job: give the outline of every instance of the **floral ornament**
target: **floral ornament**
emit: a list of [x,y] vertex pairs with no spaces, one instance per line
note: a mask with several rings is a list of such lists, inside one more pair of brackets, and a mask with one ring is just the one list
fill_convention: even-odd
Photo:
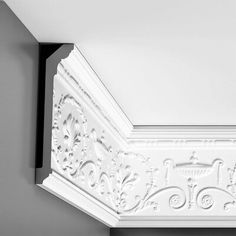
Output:
[[86,156],[87,142],[88,137],[87,134],[87,120],[84,114],[81,106],[75,99],[75,98],[67,94],[68,95],[62,95],[58,102],[54,104],[53,122],[52,131],[52,152],[58,167],[68,174],[70,177],[75,178],[78,176],[79,167],[84,160]]
[[67,146],[67,150],[73,154],[73,153],[79,145],[79,144],[81,141],[81,137],[79,121],[75,118],[71,116],[73,115],[70,113],[63,123],[64,142]]
[[91,131],[90,138],[92,141],[93,145],[93,149],[95,153],[97,161],[96,159],[96,163],[97,165],[101,170],[102,163],[105,159],[109,159],[113,152],[112,147],[107,145],[105,139],[104,134],[105,136],[105,132],[103,130],[103,134],[100,138],[98,137],[96,132],[95,129],[92,129]]
[[229,192],[229,193],[234,200],[227,202],[224,204],[224,209],[225,211],[229,211],[230,209],[234,207],[235,209],[236,205],[236,162],[233,167],[234,168],[228,168],[229,178],[229,185],[228,183],[227,188]]
[[[116,209],[118,213],[136,212],[146,208],[153,208],[154,211],[158,210],[158,202],[149,199],[152,193],[157,187],[157,179],[158,169],[152,167],[150,163],[150,159],[140,154],[131,152],[127,152],[119,151],[117,155],[116,154],[112,160],[113,168],[111,168],[110,177],[111,177],[113,186],[114,186],[112,194],[112,200]],[[127,160],[132,160],[131,164],[132,163],[139,162],[140,164],[145,166],[146,171],[144,171],[145,175],[146,173],[147,181],[145,185],[146,188],[142,195],[140,194],[134,196],[134,200],[130,205],[130,199],[128,199],[129,193],[137,184],[140,179],[139,175],[128,163],[127,165]]]
[[[128,192],[133,188],[135,184],[138,180],[138,174],[132,171],[130,166],[121,161],[122,162],[118,164],[120,165],[116,165],[116,169],[111,172],[110,176],[113,180],[115,187],[113,190],[112,199],[116,209],[117,209],[117,212],[123,212],[127,207],[127,200]],[[117,158],[120,158],[119,154],[118,154]]]
[[[104,130],[99,138],[93,128],[88,136],[87,129],[87,120],[80,104],[70,95],[62,95],[58,102],[54,104],[52,134],[52,149],[53,157],[61,174],[64,174],[81,187],[81,183],[85,184],[94,191],[107,200],[107,201],[118,214],[123,214],[134,213],[150,207],[156,212],[162,205],[156,201],[158,195],[167,192],[171,193],[170,198],[165,198],[171,208],[176,210],[186,206],[186,194],[185,190],[177,186],[170,185],[170,174],[169,169],[171,168],[186,177],[186,172],[188,177],[189,203],[190,206],[196,202],[198,207],[205,210],[210,209],[214,204],[214,200],[210,194],[203,195],[203,191],[212,190],[222,191],[232,197],[232,201],[224,203],[224,209],[228,210],[232,207],[236,207],[236,164],[231,168],[228,169],[229,175],[229,183],[226,190],[216,186],[209,187],[202,189],[196,194],[194,190],[197,186],[196,179],[201,178],[200,174],[207,176],[217,167],[217,186],[219,182],[219,168],[222,161],[217,158],[212,164],[204,163],[199,163],[197,158],[193,155],[190,160],[192,162],[186,162],[174,164],[170,159],[165,160],[163,164],[166,169],[164,179],[159,180],[159,170],[151,165],[149,158],[137,153],[130,152],[116,151],[107,143],[104,137]],[[142,184],[142,193],[136,192],[138,184]],[[164,186],[160,189],[158,185],[162,186],[159,182],[165,182]],[[143,177],[141,183],[139,175]],[[201,166],[202,171],[194,171],[200,169]],[[133,163],[138,163],[133,167]],[[129,194],[132,190],[134,194]]]
[[69,168],[72,169],[74,154],[77,149],[78,148],[81,141],[81,135],[79,122],[75,117],[74,118],[70,112],[69,115],[67,117],[64,121],[62,126],[64,127],[62,128],[63,134],[63,139],[65,146],[65,151],[64,149],[65,155],[65,157],[63,165],[63,169]]
[[236,162],[233,168],[228,168],[229,176],[229,180],[230,182],[228,186],[227,184],[227,188],[236,198]]

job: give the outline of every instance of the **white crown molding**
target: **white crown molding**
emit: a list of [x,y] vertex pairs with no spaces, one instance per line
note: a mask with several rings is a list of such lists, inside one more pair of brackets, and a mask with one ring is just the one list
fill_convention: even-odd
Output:
[[158,147],[179,147],[181,148],[193,146],[200,147],[213,147],[211,146],[220,147],[227,147],[232,148],[236,147],[236,126],[154,126],[150,127],[140,126],[135,126],[127,139],[130,146],[138,148],[142,148],[146,146],[153,147],[153,148]]
[[138,217],[128,216],[126,217],[121,217],[116,227],[125,228],[170,228],[168,227],[180,228],[227,228],[225,227],[233,228],[235,227],[236,217],[216,217],[212,216],[211,218],[202,216],[198,217],[157,217],[159,216],[153,217]]
[[111,227],[117,224],[119,220],[119,215],[117,215],[115,211],[105,205],[100,201],[97,200],[84,191],[75,186],[70,182],[53,171],[41,184],[37,184],[41,187],[60,198],[77,208],[107,225]]
[[111,95],[97,75],[80,52],[77,46],[75,46],[73,51],[70,54],[68,58],[62,60],[61,64],[80,86],[89,97],[96,107],[96,109],[100,111],[105,117],[108,116],[107,118],[114,127],[120,131],[123,135],[128,136],[132,130],[133,126],[130,121]]
[[123,111],[106,88],[97,75],[80,52],[77,46],[75,46],[69,57],[61,61],[61,70],[64,71],[77,82],[84,95],[89,97],[93,104],[93,110],[99,111],[109,121],[111,126],[119,131],[121,135],[128,143],[143,144],[145,145],[146,141],[150,141],[148,145],[160,145],[165,144],[177,145],[185,143],[190,143],[198,145],[212,145],[217,144],[228,145],[232,145],[236,147],[236,126],[208,126],[210,125],[202,126],[160,126],[139,126],[132,124]]
[[87,213],[111,227],[235,227],[236,211],[236,130],[235,126],[206,126],[198,127],[192,126],[174,127],[170,126],[154,127],[141,127],[132,125],[80,53],[75,46],[71,53],[58,64],[56,74],[54,75],[52,99],[52,117],[51,135],[47,142],[51,143],[48,150],[44,156],[45,160],[50,160],[49,166],[37,169],[37,181],[38,185]]

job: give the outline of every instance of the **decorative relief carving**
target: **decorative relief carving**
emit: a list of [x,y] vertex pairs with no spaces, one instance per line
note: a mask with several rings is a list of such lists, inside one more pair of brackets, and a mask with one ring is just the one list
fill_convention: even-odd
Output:
[[124,136],[107,115],[105,111],[103,110],[101,106],[99,106],[94,98],[88,93],[74,76],[67,70],[63,64],[64,63],[60,63],[60,67],[61,66],[63,70],[60,71],[61,75],[66,77],[69,81],[73,81],[76,85],[77,86],[76,88],[82,93],[84,97],[86,97],[101,115],[118,134],[124,139],[126,138]]
[[[82,106],[74,97],[69,94],[61,95],[57,102],[54,96],[52,135],[52,155],[57,166],[57,170],[63,175],[81,188],[88,188],[108,205],[112,207],[118,214],[133,214],[148,209],[152,209],[154,214],[158,214],[162,201],[166,200],[170,209],[177,210],[195,209],[208,210],[212,209],[216,204],[213,193],[217,191],[226,195],[233,200],[224,202],[224,210],[227,211],[236,206],[236,165],[232,168],[228,168],[229,182],[227,186],[222,186],[221,181],[221,175],[223,164],[222,159],[215,159],[210,163],[200,162],[194,151],[189,161],[176,163],[171,159],[164,160],[163,164],[157,167],[153,166],[149,158],[141,154],[130,151],[126,152],[110,145],[105,138],[106,134],[104,130],[100,131],[100,137],[94,127],[89,130],[91,126]],[[199,179],[210,178],[215,179],[215,185],[203,187],[199,185]],[[180,185],[173,184],[172,179],[176,175],[186,180],[186,188]],[[165,175],[160,174],[165,169]],[[161,197],[164,193],[165,198]],[[142,189],[141,193],[138,188]]]
[[[140,125],[138,128],[132,125],[125,115],[115,103],[111,102],[113,99],[107,91],[107,90],[96,76],[82,56],[76,46],[69,56],[66,60],[62,60],[58,67],[58,75],[69,83],[79,92],[93,107],[103,118],[115,132],[130,147],[134,148],[137,147],[191,147],[194,145],[196,147],[212,147],[216,146],[229,147],[236,147],[236,138],[235,140],[236,130],[234,125],[230,129],[221,127],[213,129],[205,126],[205,127],[190,128],[183,127],[177,130],[170,127],[166,129],[157,129],[155,128],[150,131],[150,129],[146,129],[145,126],[140,129]],[[105,99],[95,93],[91,88],[98,88],[106,95]],[[90,71],[89,75],[92,79],[87,80],[88,72]],[[103,107],[104,103],[107,106]]]
[[120,150],[116,151],[113,151],[111,146],[107,145],[104,137],[105,133],[99,138],[95,129],[93,129],[88,133],[87,124],[87,118],[85,117],[83,109],[76,99],[67,93],[66,95],[62,95],[58,102],[54,103],[52,135],[52,153],[59,171],[77,183],[86,184],[100,195],[108,199],[112,206],[118,213],[135,211],[138,207],[143,209],[144,205],[141,208],[141,195],[135,197],[137,203],[133,204],[127,202],[128,193],[135,185],[139,178],[138,174],[134,171],[131,166],[126,163],[126,159],[134,159],[140,162],[149,177],[146,184],[150,183],[146,195],[154,185],[154,171],[149,165],[149,159],[139,154],[125,152]]
[[69,176],[77,176],[77,172],[83,160],[87,149],[86,144],[86,140],[88,139],[87,130],[87,121],[83,113],[81,105],[71,96],[67,94],[64,96],[62,95],[58,103],[54,104],[53,122],[52,131],[52,154],[56,157],[56,161],[62,170],[66,172]]
[[[206,177],[212,173],[216,168],[217,170],[217,179],[216,184],[219,185],[220,173],[220,168],[223,164],[223,161],[220,159],[215,159],[212,163],[212,164],[205,163],[201,163],[199,162],[195,152],[193,152],[189,162],[186,162],[174,164],[174,161],[169,159],[164,161],[164,165],[167,167],[166,172],[166,183],[168,183],[169,173],[169,168],[175,169],[173,170],[187,180],[188,192],[189,197],[188,206],[189,209],[192,209],[196,203],[194,196],[195,189],[197,188],[197,183],[198,179],[205,177]],[[205,206],[208,201],[208,205],[209,204],[210,196],[205,196],[202,200],[202,203],[203,201]],[[202,207],[206,209],[210,207]]]
[[225,203],[224,208],[227,212],[230,208],[235,207],[236,207],[236,162],[233,167],[234,168],[228,168],[229,178],[229,184],[227,186],[228,191],[231,193],[232,198],[234,198],[234,200],[229,202]]
[[230,182],[228,186],[227,184],[227,188],[236,198],[236,162],[233,168],[228,168],[229,178],[229,182]]
[[[42,167],[37,168],[37,184],[76,207],[88,213],[111,227],[186,227],[234,227],[236,212],[236,161],[235,157],[236,149],[236,126],[224,127],[197,126],[171,127],[149,127],[132,125],[116,104],[103,86],[91,73],[91,68],[84,67],[83,59],[75,48],[68,58],[61,61],[57,68],[57,73],[54,77],[51,153],[50,160],[52,166],[48,167],[48,145],[45,145]],[[50,113],[46,109],[45,117],[50,119]],[[223,159],[215,158],[215,154]],[[45,123],[44,130],[49,126]],[[44,135],[44,142],[48,141]],[[196,151],[191,155],[192,150]]]

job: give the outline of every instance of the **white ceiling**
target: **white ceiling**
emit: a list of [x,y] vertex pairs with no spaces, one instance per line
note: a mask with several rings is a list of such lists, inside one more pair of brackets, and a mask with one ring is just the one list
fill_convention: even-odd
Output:
[[107,0],[63,0],[6,0],[6,2],[39,42],[63,42],[76,43],[108,89],[134,125],[175,125],[236,124],[236,0],[121,0],[117,1]]

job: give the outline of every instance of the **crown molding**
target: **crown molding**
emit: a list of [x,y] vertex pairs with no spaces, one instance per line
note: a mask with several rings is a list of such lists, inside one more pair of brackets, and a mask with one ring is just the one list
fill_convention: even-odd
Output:
[[150,126],[135,126],[127,139],[130,146],[137,148],[144,148],[147,146],[155,148],[164,147],[177,147],[182,148],[194,146],[197,147],[211,147],[215,146],[217,148],[219,147],[232,148],[236,147],[236,126]]
[[[235,227],[236,211],[236,126],[133,126],[83,57],[75,45],[71,51],[71,44],[67,47],[63,46],[55,53],[46,60],[46,88],[48,83],[52,85],[45,93],[46,105],[44,120],[43,162],[37,169],[37,184],[62,199],[111,227]],[[63,52],[63,58],[57,66],[56,73],[52,73],[52,64],[62,48],[65,48],[67,53]]]
[[83,211],[94,218],[102,222],[108,226],[111,227],[118,224],[119,219],[119,215],[115,211],[108,207],[100,201],[96,199],[92,196],[76,186],[72,183],[61,176],[55,172],[52,172],[42,183],[37,185],[39,186],[60,198],[70,204],[79,209]]
[[61,61],[61,66],[66,69],[67,72],[84,92],[90,99],[94,106],[109,122],[112,127],[120,132],[124,137],[128,137],[133,128],[132,124],[118,104],[116,102],[105,86],[86,60],[80,52],[77,46],[74,46],[74,50],[71,52],[69,57]]
[[201,126],[192,126],[188,125],[182,126],[174,126],[170,125],[160,126],[155,125],[153,126],[145,125],[141,126],[132,124],[126,115],[117,103],[94,71],[79,50],[77,46],[74,46],[74,48],[70,54],[69,57],[61,61],[59,70],[66,72],[69,77],[73,78],[74,84],[71,85],[76,87],[75,83],[83,91],[84,95],[88,97],[93,105],[93,110],[97,110],[110,124],[120,135],[126,143],[145,146],[148,140],[148,145],[158,146],[175,145],[180,146],[192,144],[196,144],[197,146],[218,145],[236,146],[236,125],[220,126],[209,125]]
[[156,216],[156,217],[151,216],[147,217],[137,217],[129,216],[127,217],[121,217],[119,221],[116,226],[116,227],[125,228],[167,228],[171,227],[176,228],[234,228],[235,226],[236,217],[206,217],[202,216],[198,217],[160,217]]

